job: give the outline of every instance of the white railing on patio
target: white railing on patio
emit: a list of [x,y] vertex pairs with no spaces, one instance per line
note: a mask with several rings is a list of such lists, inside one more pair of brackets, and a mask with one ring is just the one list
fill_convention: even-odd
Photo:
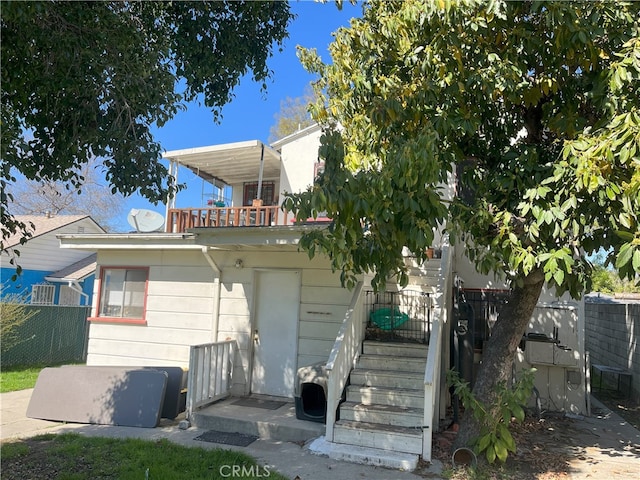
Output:
[[190,358],[188,376],[186,407],[186,416],[188,420],[196,409],[205,406],[230,395],[232,381],[233,363],[235,351],[235,339],[219,342],[196,345],[192,345],[190,349]]
[[441,373],[441,365],[443,350],[444,332],[447,332],[446,326],[450,309],[451,299],[451,276],[452,246],[443,246],[442,253],[440,276],[437,288],[438,296],[436,300],[436,306],[432,321],[424,380],[424,406],[422,459],[431,462],[433,433],[438,426],[440,411],[440,394],[442,378]]
[[361,345],[364,338],[365,328],[364,302],[363,295],[363,283],[359,282],[356,287],[350,304],[330,354],[326,367],[328,375],[327,396],[326,431],[325,437],[327,441],[332,442],[337,409],[345,386],[350,373],[358,360],[361,350]]

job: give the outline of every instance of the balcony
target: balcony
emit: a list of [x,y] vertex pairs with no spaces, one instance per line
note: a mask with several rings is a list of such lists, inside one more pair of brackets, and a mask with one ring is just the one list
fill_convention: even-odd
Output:
[[[203,180],[202,192],[207,191],[204,184],[211,184],[211,200],[225,200],[219,204],[214,202],[198,207],[176,208],[176,194],[168,200],[165,218],[165,232],[170,233],[184,233],[188,230],[198,228],[259,227],[292,226],[295,220],[294,215],[283,210],[279,204],[286,192],[302,192],[314,181],[317,164],[317,146],[294,145],[295,140],[277,148],[289,147],[283,158],[281,151],[255,140],[172,151],[164,154],[165,160],[169,161],[169,172],[174,178],[178,178],[178,167],[185,167]],[[317,218],[301,223],[327,223],[327,218]]]
[[175,209],[169,209],[165,230],[169,233],[184,233],[189,229],[207,227],[214,228],[253,226],[263,227],[267,226],[286,225],[288,218],[291,223],[294,217],[277,206],[244,206],[240,207],[220,207]]

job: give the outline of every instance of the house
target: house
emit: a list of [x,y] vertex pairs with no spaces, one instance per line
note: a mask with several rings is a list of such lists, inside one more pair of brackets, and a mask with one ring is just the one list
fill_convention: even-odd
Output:
[[[189,369],[187,414],[192,420],[199,408],[226,396],[267,395],[304,401],[305,370],[319,372],[320,390],[325,392],[326,410],[322,413],[332,456],[408,468],[422,458],[431,460],[431,437],[450,402],[444,374],[451,366],[450,357],[457,355],[466,374],[473,375],[506,286],[478,274],[463,256],[440,235],[434,257],[421,265],[409,255],[405,258],[411,274],[408,288],[390,284],[386,292],[372,293],[365,275],[353,291],[342,288],[339,276],[324,256],[309,257],[298,245],[302,232],[327,227],[325,222],[293,223],[293,216],[280,208],[285,192],[301,191],[311,184],[322,165],[317,156],[321,128],[313,125],[269,146],[259,140],[166,152],[173,175],[183,166],[210,182],[220,195],[231,188],[231,204],[220,200],[199,207],[179,208],[174,198],[167,206],[165,232],[126,234],[61,234],[62,249],[96,250],[98,269],[89,337],[87,364],[136,366],[175,365]],[[585,372],[579,306],[566,306],[547,294],[530,325],[531,336],[519,358],[519,368],[539,363],[545,368],[538,381],[540,402],[574,412],[585,412]],[[457,339],[464,349],[451,345],[462,324],[469,336]],[[564,315],[571,320],[570,334],[558,329]],[[559,388],[548,388],[549,378],[561,378]],[[443,191],[453,194],[453,177]],[[404,456],[390,462],[390,451]]]
[[[106,232],[89,215],[56,215],[48,214],[43,216],[31,215],[17,215],[15,219],[26,224],[32,235],[24,244],[20,244],[21,234],[16,234],[7,239],[4,250],[0,256],[0,276],[2,283],[2,295],[14,294],[24,295],[29,303],[56,305],[88,305],[93,293],[94,280],[96,265],[96,254],[89,251],[73,250],[62,250],[56,236],[60,234],[82,233],[93,234]],[[15,262],[22,267],[22,272],[14,282],[10,279],[16,272],[16,266],[9,261],[16,255]]]

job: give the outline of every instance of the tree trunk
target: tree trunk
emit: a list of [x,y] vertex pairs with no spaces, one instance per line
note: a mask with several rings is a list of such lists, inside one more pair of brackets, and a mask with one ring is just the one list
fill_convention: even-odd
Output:
[[[492,333],[483,352],[483,359],[474,383],[473,393],[476,399],[488,406],[495,403],[496,384],[510,380],[517,347],[520,342],[533,313],[544,283],[544,274],[540,271],[534,271],[524,278],[522,287],[514,287],[506,305],[499,316],[493,328]],[[473,416],[470,411],[465,411],[461,419],[459,430],[452,448],[470,447],[475,439],[479,437],[481,425]]]

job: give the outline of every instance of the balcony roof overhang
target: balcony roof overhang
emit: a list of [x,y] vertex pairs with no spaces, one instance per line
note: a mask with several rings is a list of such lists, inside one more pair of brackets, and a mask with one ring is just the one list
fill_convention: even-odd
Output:
[[[221,183],[231,185],[258,179],[258,177],[269,179],[280,178],[280,154],[272,148],[258,140],[247,141],[170,151],[166,152],[163,157],[187,168],[200,177],[212,183]],[[260,174],[262,162],[262,176]]]
[[142,233],[120,234],[116,233],[92,234],[60,234],[56,236],[60,243],[61,248],[77,249],[91,251],[114,250],[200,250],[204,247],[214,250],[234,250],[250,248],[297,249],[302,234],[314,230],[327,228],[327,224],[313,224],[311,225],[301,225],[257,227],[213,228],[197,228],[181,234],[171,233]]

